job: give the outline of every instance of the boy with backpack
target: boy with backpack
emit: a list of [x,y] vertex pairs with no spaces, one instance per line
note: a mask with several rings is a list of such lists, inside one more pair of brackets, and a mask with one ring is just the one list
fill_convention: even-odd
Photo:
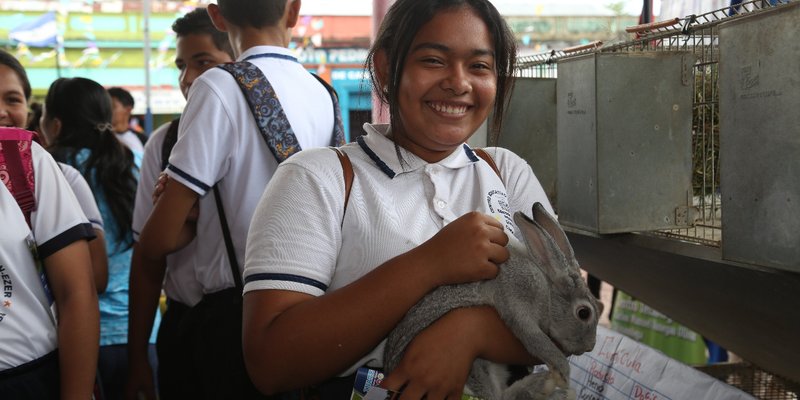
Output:
[[[168,181],[139,237],[138,255],[143,259],[142,279],[149,281],[149,287],[159,287],[164,275],[163,257],[195,240],[194,274],[201,287],[202,300],[186,312],[177,332],[191,355],[180,368],[187,368],[184,397],[217,398],[260,398],[244,368],[241,346],[241,271],[247,232],[257,203],[279,163],[300,149],[342,144],[343,137],[338,105],[331,89],[307,72],[287,48],[299,16],[300,0],[219,0],[217,5],[209,4],[208,13],[217,29],[227,32],[238,62],[211,69],[194,81],[166,170]],[[144,293],[154,307],[158,291]],[[199,214],[196,219],[189,215],[199,198]]]
[[[185,311],[199,302],[202,296],[201,288],[194,275],[193,258],[195,247],[193,242],[166,258],[166,275],[162,286],[167,299],[167,308],[159,327],[156,348],[158,362],[157,377],[159,394],[161,399],[181,398],[179,382],[185,370],[179,367],[185,355],[181,354],[180,338],[175,334]],[[207,70],[219,64],[233,61],[234,55],[226,34],[215,29],[205,8],[197,8],[176,20],[171,27],[177,36],[175,64],[179,71],[179,87],[185,99],[194,80]],[[148,398],[155,398],[156,386],[153,380],[153,367],[148,360],[147,341],[153,324],[152,299],[150,305],[138,295],[143,291],[160,289],[161,285],[145,288],[148,282],[141,279],[141,257],[134,256],[131,268],[129,311],[129,373],[126,393],[128,398],[136,398],[136,393],[141,392]],[[134,239],[136,240],[153,208],[153,191],[159,175],[165,168],[172,149],[177,139],[179,119],[175,119],[155,130],[146,144],[141,168],[134,209],[133,223]]]

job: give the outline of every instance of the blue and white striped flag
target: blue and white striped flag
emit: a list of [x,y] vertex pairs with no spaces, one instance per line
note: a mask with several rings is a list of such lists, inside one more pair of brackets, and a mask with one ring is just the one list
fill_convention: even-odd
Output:
[[57,43],[57,32],[56,16],[55,12],[48,12],[37,19],[23,24],[13,29],[9,33],[9,38],[16,41],[31,47],[54,47]]

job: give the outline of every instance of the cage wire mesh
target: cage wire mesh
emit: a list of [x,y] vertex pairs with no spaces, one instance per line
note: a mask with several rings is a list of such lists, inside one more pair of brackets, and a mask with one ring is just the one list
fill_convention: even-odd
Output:
[[741,390],[759,399],[766,400],[798,400],[798,395],[800,395],[800,384],[770,373],[763,370],[747,362],[738,362],[736,363],[722,363],[696,367],[699,370],[709,375]]
[[691,227],[648,232],[652,234],[718,247],[722,238],[721,224],[722,204],[719,187],[720,178],[719,147],[720,134],[719,123],[719,48],[717,28],[719,24],[737,18],[746,18],[771,8],[787,4],[793,0],[751,0],[732,7],[727,7],[702,14],[642,25],[627,30],[637,36],[633,40],[602,46],[588,46],[571,52],[554,50],[548,53],[522,57],[517,60],[516,75],[520,77],[539,78],[557,78],[558,60],[594,52],[691,51],[696,57],[694,68],[694,87],[692,135],[692,157],[693,169],[691,196],[686,202],[696,210],[696,217]]

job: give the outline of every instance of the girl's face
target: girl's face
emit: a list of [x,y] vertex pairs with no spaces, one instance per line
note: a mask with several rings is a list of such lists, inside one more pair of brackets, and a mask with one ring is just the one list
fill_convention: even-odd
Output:
[[11,127],[24,128],[27,126],[28,111],[28,106],[23,87],[22,82],[16,72],[12,69],[5,65],[0,65],[0,126],[5,127]]
[[469,6],[439,11],[435,17],[420,29],[413,41],[406,59],[398,91],[400,124],[395,124],[393,134],[395,142],[428,162],[437,162],[448,156],[477,130],[487,117],[495,101],[497,79],[492,38],[483,20]]

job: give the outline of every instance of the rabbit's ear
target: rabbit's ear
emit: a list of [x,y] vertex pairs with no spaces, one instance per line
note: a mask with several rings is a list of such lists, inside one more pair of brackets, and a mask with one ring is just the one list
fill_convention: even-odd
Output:
[[524,237],[529,251],[538,260],[537,264],[543,267],[544,272],[553,278],[566,272],[574,257],[572,250],[563,231],[555,220],[549,214],[539,202],[533,205],[532,213],[534,220],[530,219],[521,212],[515,213],[514,220]]
[[568,260],[574,259],[574,253],[572,248],[564,231],[554,217],[549,214],[541,203],[537,202],[532,206],[532,214],[534,218],[534,222],[538,224],[550,237],[554,242],[560,251],[566,258]]

